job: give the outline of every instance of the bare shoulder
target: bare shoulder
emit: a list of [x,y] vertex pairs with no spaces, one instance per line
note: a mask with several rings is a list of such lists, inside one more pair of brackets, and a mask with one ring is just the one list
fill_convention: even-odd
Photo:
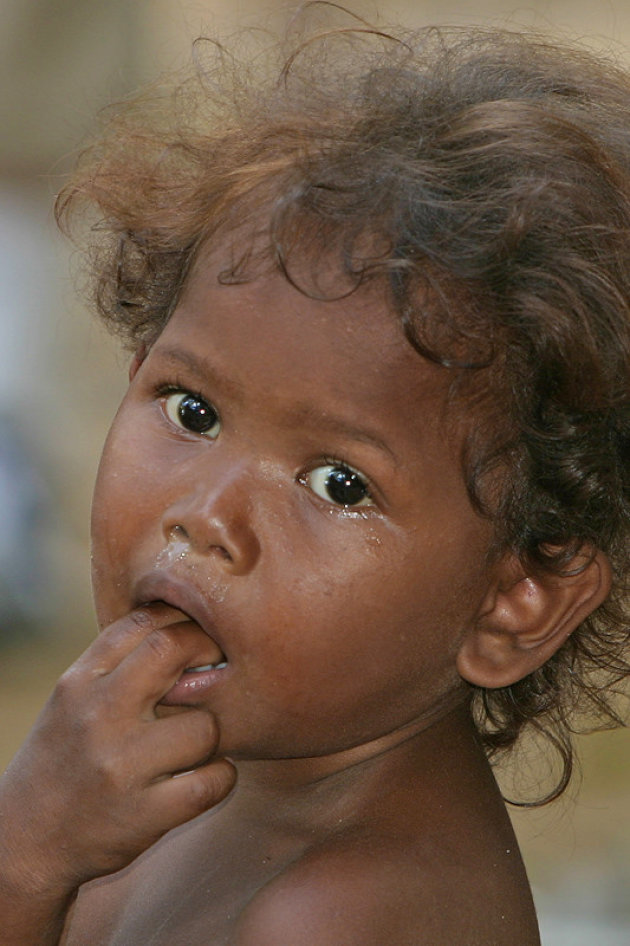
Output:
[[528,888],[504,882],[511,871],[498,863],[495,869],[471,876],[469,864],[451,856],[430,858],[393,839],[345,838],[325,845],[300,859],[258,892],[240,918],[229,946],[365,946],[485,946],[540,946],[539,935]]

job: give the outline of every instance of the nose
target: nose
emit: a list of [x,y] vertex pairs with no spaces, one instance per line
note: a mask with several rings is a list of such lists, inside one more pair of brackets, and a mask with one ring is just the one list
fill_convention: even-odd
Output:
[[167,543],[174,538],[186,543],[196,555],[215,557],[223,569],[235,575],[247,574],[254,567],[260,554],[260,544],[253,520],[254,499],[253,494],[254,476],[244,469],[235,467],[221,469],[182,470],[182,477],[190,478],[163,514],[162,529]]

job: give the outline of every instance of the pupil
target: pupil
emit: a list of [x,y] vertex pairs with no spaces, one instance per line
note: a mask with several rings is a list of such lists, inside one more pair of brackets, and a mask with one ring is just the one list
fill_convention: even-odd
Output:
[[182,423],[186,428],[196,433],[204,433],[211,429],[216,423],[218,418],[214,409],[205,401],[193,395],[187,395],[181,402],[178,409],[179,416]]
[[326,488],[332,500],[339,504],[348,506],[358,504],[366,495],[366,488],[360,477],[352,471],[346,468],[341,467],[332,470],[328,475],[326,482]]

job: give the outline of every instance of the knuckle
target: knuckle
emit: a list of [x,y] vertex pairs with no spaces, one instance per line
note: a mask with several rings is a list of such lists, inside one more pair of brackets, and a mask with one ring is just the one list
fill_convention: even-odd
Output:
[[127,794],[132,786],[133,778],[127,766],[122,764],[118,753],[111,751],[101,751],[94,754],[92,761],[93,767],[99,786],[99,792],[106,795]]
[[207,712],[200,711],[190,711],[183,715],[178,731],[178,744],[184,748],[190,764],[196,767],[204,765],[212,758],[216,750],[218,742],[218,733],[216,725]]
[[190,810],[200,814],[220,802],[228,793],[232,785],[232,781],[228,779],[225,767],[218,763],[214,763],[202,769],[181,778],[185,782],[188,795],[188,806]]
[[74,698],[79,688],[81,676],[78,669],[74,665],[69,668],[61,675],[56,684],[52,694],[51,701],[56,705],[64,705],[70,700]]
[[210,714],[202,710],[194,710],[189,713],[189,718],[186,725],[190,727],[189,731],[194,734],[194,736],[202,748],[210,752],[215,749],[218,741],[218,728],[214,719]]
[[176,639],[165,629],[154,629],[146,638],[144,643],[151,653],[151,655],[156,657],[160,662],[170,661],[179,656],[181,649]]
[[155,620],[155,616],[152,610],[147,606],[136,608],[129,616],[132,626],[141,630],[149,630],[153,625]]

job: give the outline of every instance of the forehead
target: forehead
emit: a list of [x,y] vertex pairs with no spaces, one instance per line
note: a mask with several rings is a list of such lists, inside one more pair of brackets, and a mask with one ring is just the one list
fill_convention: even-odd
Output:
[[[312,298],[307,287],[301,291],[299,270],[292,268],[295,286],[280,271],[268,267],[240,283],[223,280],[223,274],[230,270],[233,254],[230,248],[205,250],[197,260],[178,305],[158,344],[171,345],[174,339],[193,347],[198,355],[205,352],[210,363],[236,386],[263,386],[268,400],[296,397],[305,407],[314,403],[320,411],[337,413],[342,405],[352,404],[369,415],[394,415],[403,427],[411,423],[425,427],[444,423],[448,392],[454,373],[421,357],[406,340],[385,279],[375,279],[338,298]],[[307,280],[313,275],[312,261],[307,262]]]

